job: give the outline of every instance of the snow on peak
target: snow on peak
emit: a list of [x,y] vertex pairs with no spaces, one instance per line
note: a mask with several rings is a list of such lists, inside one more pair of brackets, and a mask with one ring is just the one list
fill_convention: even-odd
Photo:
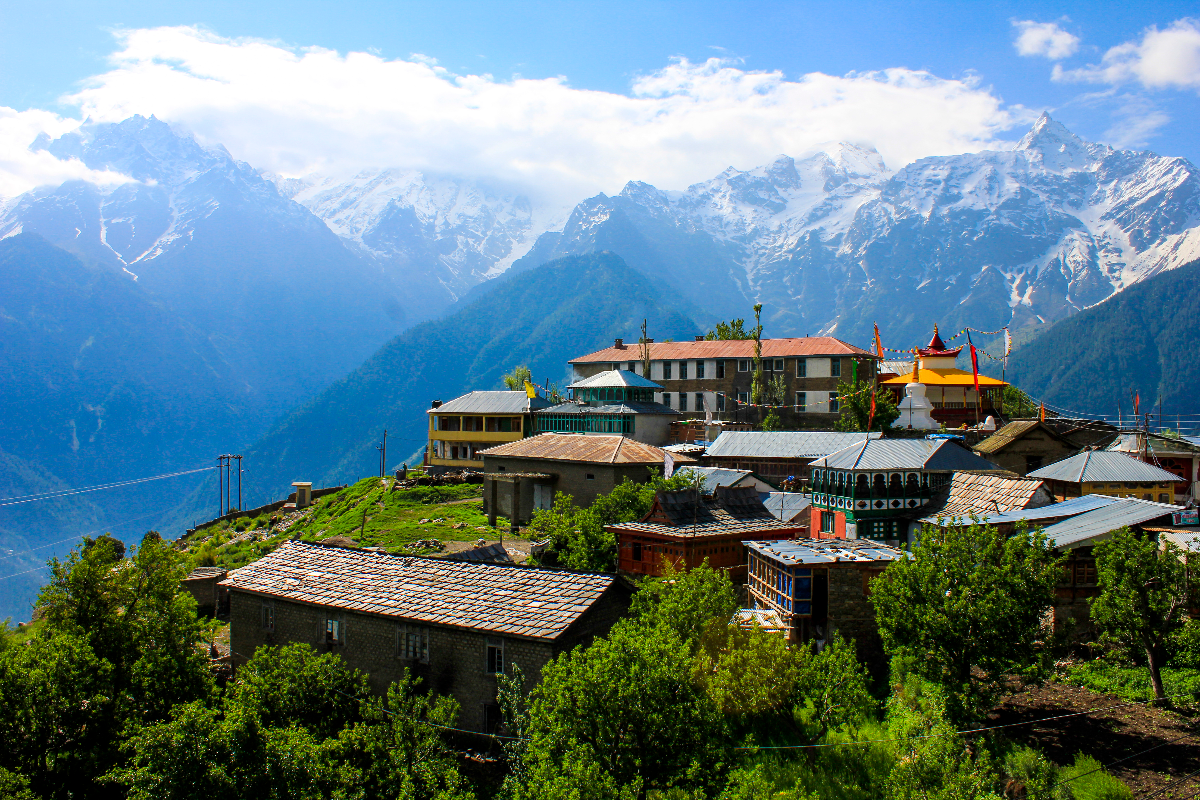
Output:
[[1043,112],[1030,130],[1018,143],[1015,150],[1027,152],[1047,168],[1059,171],[1071,169],[1085,169],[1095,164],[1104,154],[1107,148],[1086,142],[1074,134],[1061,123],[1051,118],[1048,112]]

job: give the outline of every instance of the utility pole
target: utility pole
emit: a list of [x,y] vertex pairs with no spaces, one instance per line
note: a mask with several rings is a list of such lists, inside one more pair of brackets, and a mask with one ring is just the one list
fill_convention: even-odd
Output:
[[224,502],[223,473],[224,456],[218,456],[218,478],[219,482],[218,491],[218,517],[223,516],[225,512],[223,508]]
[[237,459],[239,465],[238,472],[238,488],[237,492],[238,504],[238,509],[240,513],[243,510],[242,497],[242,466],[241,468],[242,458],[241,454],[234,457]]

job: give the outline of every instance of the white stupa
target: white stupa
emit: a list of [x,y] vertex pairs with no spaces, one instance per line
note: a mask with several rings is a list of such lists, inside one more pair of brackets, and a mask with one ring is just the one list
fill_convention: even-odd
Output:
[[923,383],[911,382],[905,385],[905,398],[896,406],[901,413],[893,426],[903,429],[924,430],[939,430],[941,425],[930,416],[934,406],[926,397],[926,387]]

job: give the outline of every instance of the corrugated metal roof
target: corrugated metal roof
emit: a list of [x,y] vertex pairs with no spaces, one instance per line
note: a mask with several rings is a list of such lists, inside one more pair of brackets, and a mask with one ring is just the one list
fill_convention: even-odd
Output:
[[[1017,509],[1003,513],[977,514],[973,517],[981,523],[993,525],[1012,523],[1024,520],[1032,524],[1047,520],[1056,520],[1078,515],[1116,502],[1118,498],[1102,495],[1086,495],[1033,509]],[[973,520],[971,515],[949,518],[942,514],[942,524],[968,524]],[[920,521],[933,524],[938,523],[938,514],[922,517]]]
[[1053,547],[1064,547],[1083,542],[1106,534],[1126,526],[1142,524],[1178,511],[1180,507],[1131,498],[1118,498],[1112,503],[1101,508],[1072,517],[1045,528],[1044,532]]
[[602,405],[589,405],[576,402],[569,402],[541,409],[536,413],[544,414],[662,414],[679,415],[679,411],[661,403],[632,401],[610,403]]
[[997,470],[997,465],[965,449],[951,440],[941,439],[872,439],[868,442],[852,445],[813,462],[810,466],[816,468],[869,471],[908,470],[946,471],[977,470]]
[[[596,463],[633,463],[660,464],[664,462],[665,452],[661,449],[623,436],[607,435],[545,433],[479,451],[482,456],[525,458]],[[691,462],[690,458],[681,454],[673,454],[676,463]]]
[[787,521],[794,521],[797,516],[806,512],[811,507],[811,495],[791,492],[768,492],[759,494],[764,504],[773,517]]
[[1166,437],[1152,434],[1148,436],[1139,432],[1120,433],[1105,449],[1111,451],[1117,451],[1134,454],[1143,452],[1147,443],[1152,453],[1161,454],[1179,453],[1191,456],[1200,446],[1200,437]]
[[1089,482],[1184,482],[1181,478],[1167,471],[1120,452],[1096,450],[1088,450],[1029,473],[1028,477],[1074,483]]
[[[651,360],[725,359],[750,358],[754,357],[754,340],[748,339],[681,342],[656,342],[648,344]],[[805,337],[795,338],[761,339],[762,357],[851,356],[876,357],[872,353],[832,337]],[[631,342],[620,349],[611,347],[572,359],[569,363],[576,364],[602,362],[641,361],[641,345]]]
[[428,409],[427,414],[517,414],[549,407],[552,403],[540,397],[528,398],[525,391],[502,391],[474,391],[456,398],[443,404],[439,407]]
[[351,611],[537,639],[555,639],[593,605],[615,580],[611,575],[568,572],[404,556],[326,546],[293,540],[282,543],[274,552],[233,572],[220,586],[295,601]]
[[723,431],[708,448],[707,455],[714,457],[747,458],[818,458],[854,444],[860,444],[868,438],[877,439],[882,435],[876,431],[871,433],[813,432],[800,431],[793,432]]
[[702,477],[702,486],[704,494],[713,494],[718,486],[735,486],[740,482],[749,478],[748,485],[754,485],[753,472],[746,470],[740,470],[715,467],[693,466],[687,466],[676,471],[676,474],[687,472],[692,472]]
[[1193,552],[1200,551],[1200,528],[1192,527],[1160,526],[1144,526],[1143,530],[1156,533],[1181,548]]
[[853,540],[831,539],[797,539],[773,541],[746,541],[741,543],[754,552],[766,558],[792,565],[823,565],[835,563],[865,563],[873,562],[886,563],[907,558],[907,553],[899,548],[875,541],[861,539]]
[[609,370],[570,384],[568,388],[612,388],[619,387],[663,389],[662,386],[635,373],[627,370]]

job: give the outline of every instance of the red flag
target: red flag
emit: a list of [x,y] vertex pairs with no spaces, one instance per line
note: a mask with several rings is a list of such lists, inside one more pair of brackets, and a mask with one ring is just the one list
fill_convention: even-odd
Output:
[[867,431],[870,431],[872,426],[874,416],[876,412],[876,391],[873,387],[872,392],[868,424],[866,427]]
[[1044,422],[1045,418],[1045,405],[1043,401],[1040,406],[1039,420]]
[[977,351],[973,344],[970,344],[971,358],[972,362],[974,385],[978,397],[980,392],[977,356]]
[[1135,418],[1141,415],[1139,414],[1140,396],[1140,392],[1136,393],[1135,392],[1134,413]]

